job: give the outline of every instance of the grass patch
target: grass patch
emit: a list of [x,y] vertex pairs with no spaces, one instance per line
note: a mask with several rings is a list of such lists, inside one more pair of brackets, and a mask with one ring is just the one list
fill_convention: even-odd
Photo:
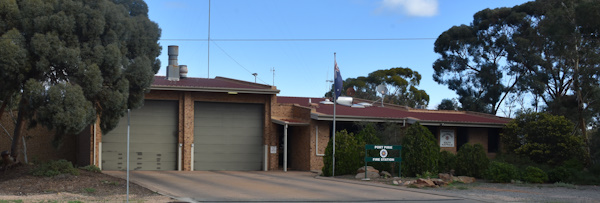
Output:
[[89,166],[80,167],[80,169],[86,170],[91,172],[100,173],[101,171],[101,169],[94,165],[87,165]]
[[53,177],[62,174],[68,174],[75,175],[75,176],[79,175],[79,170],[73,167],[72,163],[67,161],[63,159],[56,161],[52,161],[41,164],[37,166],[31,171],[32,175],[37,176]]
[[84,188],[84,191],[87,193],[94,193],[96,190],[97,189],[91,188]]
[[22,200],[0,200],[0,203],[21,203],[24,201]]
[[74,201],[68,201],[68,203],[84,203],[81,201],[76,201],[78,200]]
[[101,181],[102,184],[106,184],[115,186],[119,186],[121,184],[117,181],[112,181],[105,180]]

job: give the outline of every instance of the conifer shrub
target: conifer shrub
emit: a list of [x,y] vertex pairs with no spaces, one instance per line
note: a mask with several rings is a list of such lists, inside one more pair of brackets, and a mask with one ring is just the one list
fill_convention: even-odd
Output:
[[442,151],[440,152],[439,165],[439,172],[442,173],[447,173],[453,170],[455,170],[456,166],[456,159],[457,159],[455,154],[451,152],[447,151]]
[[[349,133],[345,130],[336,132],[336,150],[335,159],[336,159],[335,166],[335,175],[344,175],[348,174],[355,173],[357,168],[361,167],[361,151],[356,149],[360,148],[355,138],[353,133]],[[324,162],[324,166],[322,170],[324,176],[333,176],[332,166],[333,160],[332,156],[333,150],[333,142],[330,140],[326,148],[325,153]]]
[[485,171],[488,167],[489,161],[484,148],[481,144],[464,144],[457,153],[457,157],[456,172],[459,175],[470,176],[478,178],[482,178]]
[[492,161],[489,165],[488,169],[484,172],[485,179],[489,180],[494,182],[505,183],[511,182],[511,180],[518,180],[519,178],[519,173],[518,169],[514,165],[507,163],[504,162]]
[[422,126],[417,122],[406,129],[405,136],[403,139],[403,144],[401,152],[402,162],[402,166],[401,170],[403,176],[414,177],[418,174],[422,174],[428,171],[438,171],[438,162],[440,154],[440,148],[437,144],[436,139],[426,127]]
[[547,174],[542,170],[536,167],[530,166],[526,168],[524,173],[523,176],[523,180],[530,183],[543,183],[548,181],[549,179]]
[[563,166],[559,166],[561,167],[556,167],[549,170],[547,173],[549,181],[549,182],[553,183],[562,182],[569,182],[569,180],[572,174],[571,170],[570,170]]

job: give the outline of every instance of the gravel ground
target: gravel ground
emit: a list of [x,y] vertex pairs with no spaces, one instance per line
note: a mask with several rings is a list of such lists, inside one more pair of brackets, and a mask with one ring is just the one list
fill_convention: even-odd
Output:
[[440,188],[426,188],[422,190],[440,191],[462,197],[492,202],[600,202],[600,186],[590,186],[546,184],[513,184],[485,183],[477,182],[470,184],[453,184],[449,186]]
[[[354,176],[336,176],[336,179],[340,179],[356,181],[359,184],[382,184],[386,187],[400,187],[407,190],[424,192],[443,195],[449,195],[462,198],[478,200],[486,202],[600,202],[600,186],[589,186],[565,184],[532,184],[516,183],[512,184],[498,183],[490,183],[478,179],[477,182],[468,184],[460,183],[454,183],[444,187],[434,188],[412,188],[405,186],[396,186],[392,184],[393,179],[373,179],[367,182],[354,178]],[[402,178],[402,181],[413,180],[416,178]]]

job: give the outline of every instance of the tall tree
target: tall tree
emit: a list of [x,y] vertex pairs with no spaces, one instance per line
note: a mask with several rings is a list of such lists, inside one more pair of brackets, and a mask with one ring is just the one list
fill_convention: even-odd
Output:
[[[537,0],[510,8],[486,9],[475,14],[473,22],[469,25],[456,26],[443,33],[436,42],[434,50],[442,56],[433,65],[435,71],[434,78],[438,83],[444,84],[456,91],[464,109],[468,104],[482,100],[483,105],[497,109],[508,93],[533,94],[535,107],[541,103],[546,111],[559,115],[563,115],[578,124],[583,136],[586,137],[586,129],[593,116],[598,116],[600,92],[599,88],[600,82],[600,24],[596,20],[599,16],[600,2],[596,0]],[[497,113],[493,109],[490,113]],[[482,108],[471,109],[478,110]]]
[[[371,73],[366,77],[348,78],[344,81],[343,86],[342,93],[345,94],[347,89],[352,88],[355,92],[353,97],[371,100],[377,100],[378,98],[376,90],[376,87],[383,84],[387,87],[388,91],[384,97],[384,101],[390,103],[412,107],[423,107],[428,105],[429,101],[429,95],[423,90],[416,88],[420,84],[421,76],[419,73],[408,68],[397,67],[384,70],[378,70]],[[326,96],[331,95],[331,92],[327,92]]]
[[[434,51],[442,56],[434,62],[433,67],[435,72],[433,76],[435,82],[446,85],[457,93],[463,109],[473,111],[496,114],[503,101],[514,89],[516,82],[519,78],[519,74],[511,71],[512,64],[506,63],[507,49],[511,45],[510,36],[513,30],[507,24],[505,18],[511,14],[511,9],[505,8],[492,10],[486,9],[475,14],[473,22],[469,25],[454,26],[440,35],[435,43]],[[511,73],[506,76],[512,76],[512,79],[505,79],[504,73]]]
[[0,97],[2,104],[0,117],[11,98],[19,98],[17,122],[10,154],[16,159],[21,133],[27,122],[31,125],[40,124],[55,131],[58,138],[65,134],[76,133],[99,118],[102,131],[107,132],[114,128],[120,118],[128,108],[138,108],[143,105],[143,98],[153,80],[153,75],[160,69],[160,62],[157,58],[162,49],[157,42],[160,37],[160,29],[157,24],[149,20],[147,6],[143,0],[51,0],[8,0],[0,2],[0,72],[1,82]]

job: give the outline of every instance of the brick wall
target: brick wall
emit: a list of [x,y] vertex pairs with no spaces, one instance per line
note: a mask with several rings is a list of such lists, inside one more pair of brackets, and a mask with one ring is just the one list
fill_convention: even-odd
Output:
[[[26,124],[22,135],[25,139],[27,158],[29,162],[35,161],[39,161],[43,162],[51,160],[65,159],[74,163],[77,161],[77,143],[78,135],[64,135],[62,145],[58,148],[53,147],[52,142],[55,136],[55,132],[50,130],[38,124],[36,127],[31,129],[27,127],[30,124]],[[9,111],[5,111],[3,115],[0,119],[0,122],[6,131],[0,127],[0,151],[11,150],[12,136],[14,132],[15,125]],[[19,154],[18,159],[23,163],[25,156],[23,156],[23,144],[19,148]],[[16,120],[17,112],[12,112]]]
[[470,128],[468,129],[469,139],[469,143],[472,144],[480,144],[484,147],[486,154],[488,151],[488,129],[486,128]]
[[[316,171],[320,171],[324,165],[323,160],[323,155],[325,154],[325,150],[327,146],[330,139],[330,131],[329,122],[325,121],[311,121],[311,138],[310,147],[311,151],[310,157],[311,155],[310,164],[310,170]],[[317,141],[318,143],[318,149],[317,146]],[[316,132],[318,128],[318,133]]]

